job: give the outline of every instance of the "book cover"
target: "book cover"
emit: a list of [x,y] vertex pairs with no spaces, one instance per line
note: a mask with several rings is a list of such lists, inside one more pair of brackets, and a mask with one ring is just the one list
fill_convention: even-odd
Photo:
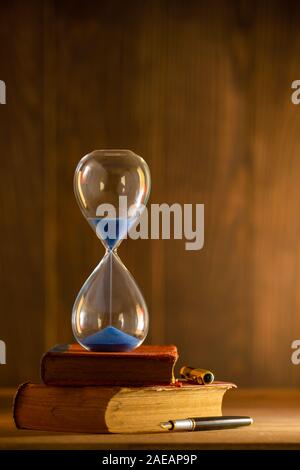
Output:
[[174,367],[178,357],[177,347],[172,345],[166,346],[141,346],[133,351],[120,353],[114,352],[94,352],[88,351],[76,344],[70,345],[60,345],[55,347],[44,355],[41,362],[41,377],[43,382],[48,385],[69,386],[139,386],[166,384],[170,384],[174,382]]
[[17,427],[23,429],[87,433],[136,433],[163,432],[159,423],[171,419],[183,419],[188,417],[217,416],[222,415],[222,401],[224,393],[235,385],[231,384],[218,382],[208,386],[184,384],[180,387],[174,385],[146,387],[60,387],[46,386],[42,384],[25,384],[21,385],[16,395],[14,403],[14,419]]

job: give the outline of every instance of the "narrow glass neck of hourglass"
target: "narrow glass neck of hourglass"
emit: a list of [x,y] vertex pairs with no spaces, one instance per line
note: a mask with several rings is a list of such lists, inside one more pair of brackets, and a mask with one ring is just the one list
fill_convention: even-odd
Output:
[[105,247],[106,253],[105,251],[105,255],[117,255],[118,253],[117,254],[118,247],[119,245],[111,249],[107,247]]

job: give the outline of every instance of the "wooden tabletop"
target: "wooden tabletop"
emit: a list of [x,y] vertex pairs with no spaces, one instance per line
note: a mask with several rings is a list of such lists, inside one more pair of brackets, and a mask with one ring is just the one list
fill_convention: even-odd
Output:
[[255,423],[250,427],[228,430],[185,433],[102,435],[91,435],[22,431],[15,429],[12,419],[10,407],[13,394],[12,390],[0,390],[0,449],[141,449],[271,449],[300,449],[300,390],[262,390],[258,389],[229,391],[225,396],[223,414],[246,415],[253,417]]

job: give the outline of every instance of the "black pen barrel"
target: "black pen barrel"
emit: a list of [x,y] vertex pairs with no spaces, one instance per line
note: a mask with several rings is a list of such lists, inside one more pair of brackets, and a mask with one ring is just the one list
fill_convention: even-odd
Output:
[[225,417],[219,416],[221,417],[207,417],[191,418],[194,422],[194,426],[193,430],[210,430],[225,429],[238,427],[242,426],[246,426],[251,425],[253,421],[250,417],[242,416],[223,416]]

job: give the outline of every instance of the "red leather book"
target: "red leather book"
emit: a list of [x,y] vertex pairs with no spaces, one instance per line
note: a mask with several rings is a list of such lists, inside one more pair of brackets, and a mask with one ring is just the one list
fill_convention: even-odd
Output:
[[182,419],[194,416],[221,416],[222,401],[224,393],[235,385],[227,383],[216,382],[209,385],[196,385],[184,383],[179,387],[172,385],[165,385],[146,387],[56,387],[39,384],[23,384],[19,389],[15,397],[13,415],[17,428],[54,432],[107,433],[156,432],[164,432],[159,423],[172,419]]
[[174,382],[174,366],[178,358],[177,347],[172,345],[166,346],[151,346],[146,345],[129,352],[116,353],[108,352],[91,352],[86,350],[79,345],[74,344],[70,345],[62,345],[54,347],[43,356],[41,364],[41,378],[46,385],[69,386],[86,386],[90,385],[97,386],[142,386],[166,384],[170,384]]

